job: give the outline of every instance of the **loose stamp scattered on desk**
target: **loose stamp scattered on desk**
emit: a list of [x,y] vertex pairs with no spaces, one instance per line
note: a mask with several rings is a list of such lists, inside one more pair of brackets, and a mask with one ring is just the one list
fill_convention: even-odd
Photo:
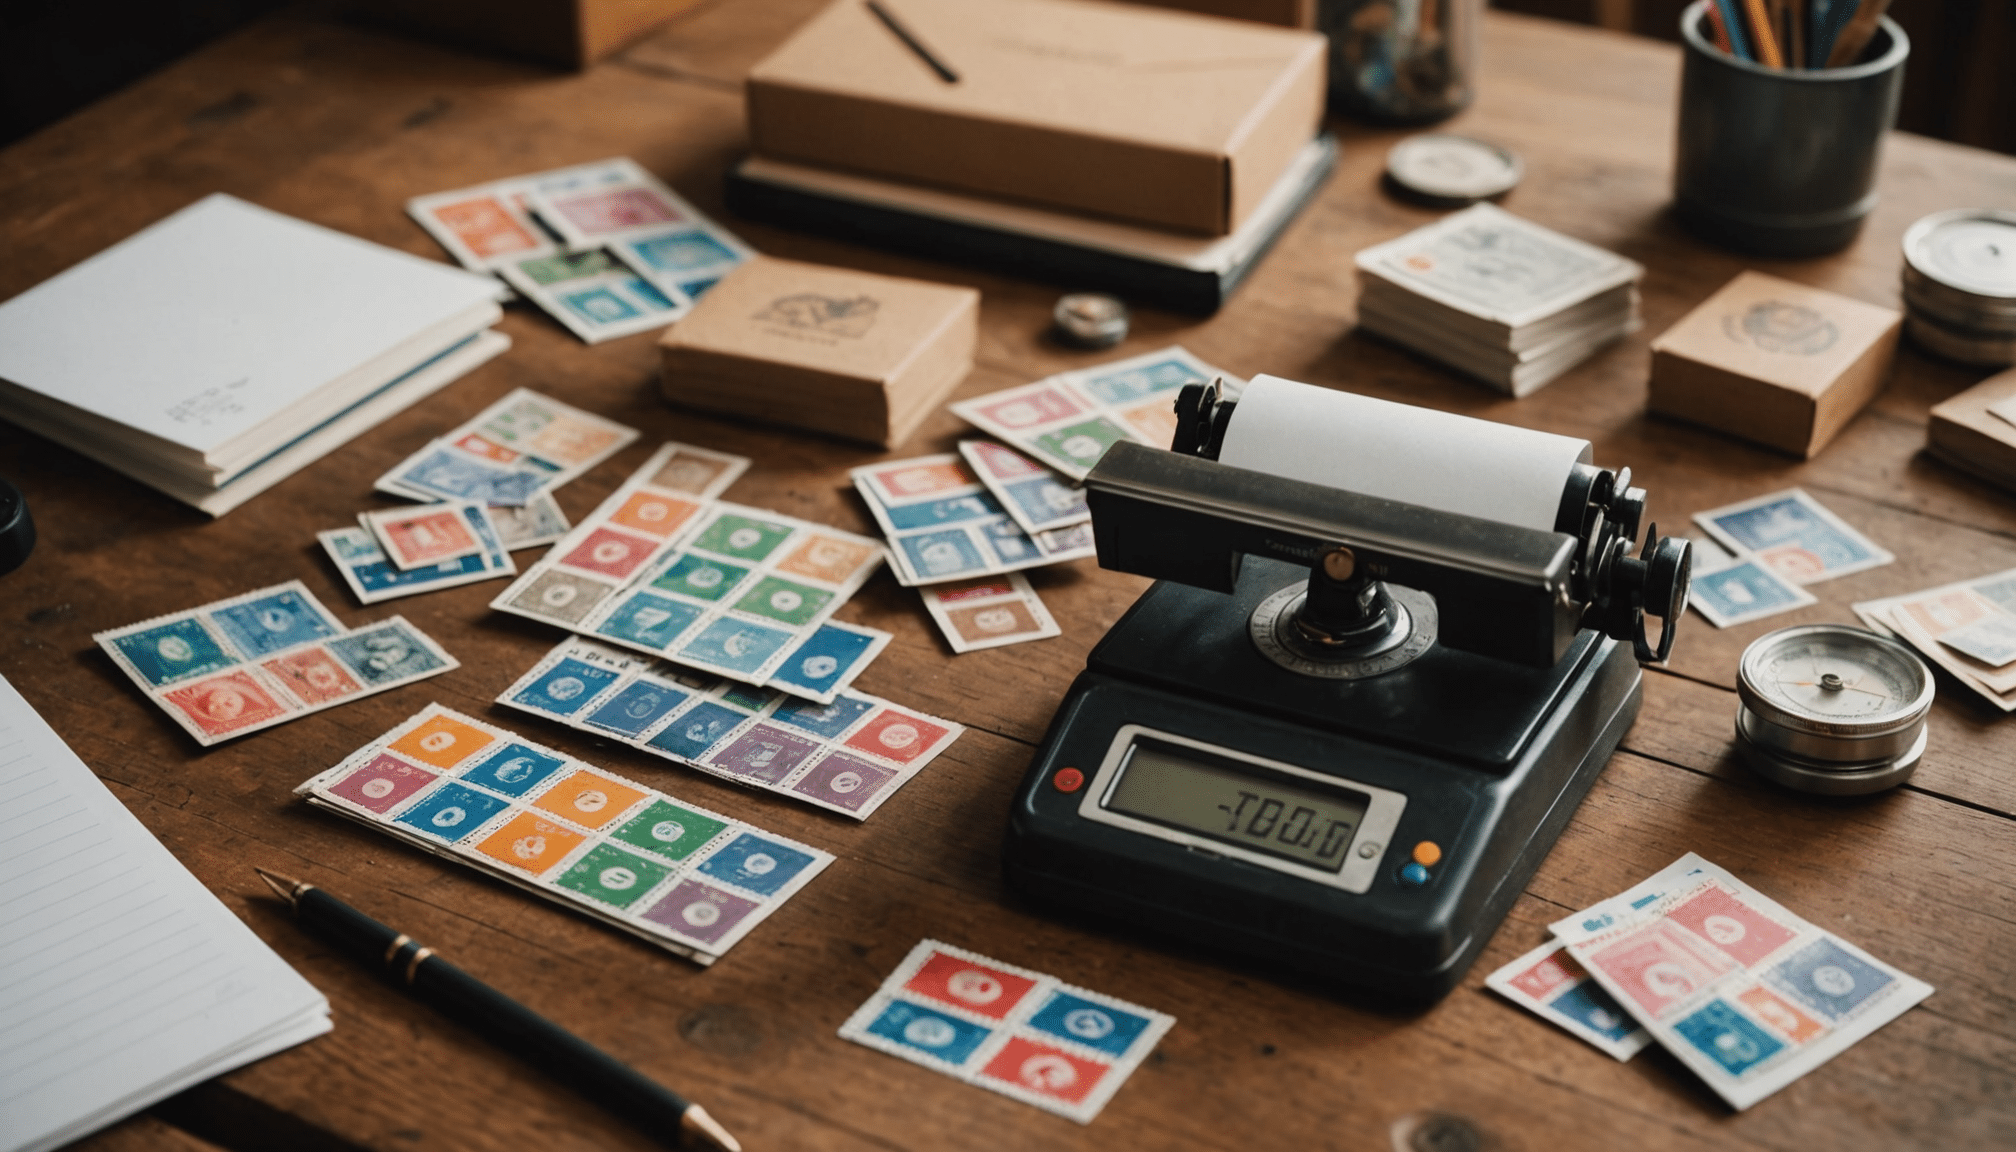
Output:
[[491,530],[489,547],[471,522],[471,516],[488,519],[483,504],[459,501],[419,506],[374,510],[360,514],[360,524],[371,532],[385,556],[402,571],[443,566],[467,557],[478,557],[502,547]]
[[2016,711],[2016,651],[2010,651],[2016,640],[2016,568],[1918,592],[1852,604],[1854,612],[1869,627],[1895,636],[1917,649],[1922,656],[1946,669],[1970,689],[2003,712]]
[[670,796],[436,703],[294,790],[314,804],[563,904],[704,965],[711,964],[832,862],[830,854]]
[[926,607],[955,652],[961,653],[1059,636],[1061,630],[1024,575],[1013,573],[1005,575],[924,587],[918,589]]
[[874,994],[839,1028],[840,1037],[1028,1103],[1082,1124],[1089,1124],[1175,1022],[1173,1016],[1064,983],[1052,976],[996,961],[928,938],[920,942]]
[[1087,522],[1091,517],[1084,490],[1069,484],[1054,471],[1008,447],[990,441],[961,440],[958,449],[977,478],[1026,533],[1035,534]]
[[889,541],[892,567],[900,583],[911,586],[1004,573],[1096,555],[1089,523],[1030,534],[1009,516],[959,455],[945,454],[861,466],[850,471],[851,478]]
[[589,470],[639,437],[637,430],[522,387],[506,395],[457,428],[431,442],[379,478],[375,487],[390,494],[423,501],[465,500],[493,505],[527,506],[540,491],[550,492]]
[[378,537],[364,527],[318,532],[318,539],[359,602],[365,604],[512,575],[517,570],[502,540],[493,532],[493,510],[474,504],[457,505],[467,527],[481,542],[484,550],[426,567],[406,569],[394,564],[381,547]]
[[744,785],[772,792],[863,820],[960,737],[965,727],[864,693],[841,689],[825,704],[684,671],[677,667],[574,637],[562,643],[496,699],[500,702]]
[[347,701],[449,671],[460,663],[418,629],[398,616],[349,630],[297,580],[98,634],[93,637],[144,693],[205,747]]
[[511,551],[552,544],[562,538],[572,527],[549,490],[536,491],[522,506],[493,505],[488,508],[490,519],[505,549]]
[[1177,346],[1087,369],[1062,373],[1026,385],[951,404],[954,414],[1076,481],[1082,481],[1112,444],[1126,439],[1162,449],[1171,445],[1176,424],[1173,401],[1184,384],[1207,383],[1222,376],[1235,391],[1243,384]]
[[1695,514],[1695,519],[1705,531],[1740,555],[1750,555],[1792,583],[1804,585],[1891,563],[1895,557],[1860,533],[1808,494],[1795,488]]
[[1582,967],[1558,940],[1551,940],[1486,976],[1486,985],[1509,1000],[1582,1039],[1619,1061],[1627,1061],[1654,1040]]
[[1637,886],[1550,926],[1572,955],[1651,1034],[1736,1109],[1744,1109],[1800,1078],[1932,994],[1933,988],[1811,924],[1692,852]]
[[1817,599],[1802,587],[1789,581],[1755,556],[1740,556],[1710,571],[1696,571],[1690,579],[1688,603],[1718,628],[1730,627],[1815,603]]
[[845,626],[826,627],[831,616],[880,565],[886,553],[879,542],[844,531],[713,498],[749,465],[746,459],[669,443],[540,561],[496,598],[492,606],[706,671],[824,701],[881,648],[868,642],[882,633]]

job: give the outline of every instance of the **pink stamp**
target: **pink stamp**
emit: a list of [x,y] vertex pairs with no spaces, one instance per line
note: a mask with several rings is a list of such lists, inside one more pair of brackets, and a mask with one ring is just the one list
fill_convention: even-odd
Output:
[[214,738],[287,716],[288,710],[246,672],[236,671],[165,692],[162,699],[179,710],[207,734]]

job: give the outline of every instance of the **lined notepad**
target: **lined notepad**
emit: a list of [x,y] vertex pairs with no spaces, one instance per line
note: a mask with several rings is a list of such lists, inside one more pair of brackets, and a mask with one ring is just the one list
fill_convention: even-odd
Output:
[[57,1147],[196,1083],[330,1030],[327,1001],[229,911],[134,817],[4,679],[0,679],[0,1146],[0,1152],[36,1152]]

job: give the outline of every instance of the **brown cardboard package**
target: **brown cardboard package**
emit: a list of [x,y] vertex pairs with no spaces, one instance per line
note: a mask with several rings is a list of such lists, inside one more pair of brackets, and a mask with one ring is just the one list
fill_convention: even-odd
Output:
[[1134,2],[1232,18],[1252,20],[1289,27],[1314,28],[1317,0],[1129,0]]
[[364,19],[434,39],[571,68],[583,68],[638,39],[692,6],[699,0],[352,0],[350,10]]
[[[2016,369],[1998,374],[1932,407],[1928,430],[1928,449],[1932,455],[2003,488],[2016,492],[2016,408]],[[2008,412],[2007,418],[1997,412]]]
[[757,155],[880,175],[1209,235],[1225,235],[1249,215],[1319,128],[1325,92],[1326,40],[1316,33],[1140,6],[1075,0],[903,0],[890,4],[906,28],[959,78],[947,83],[859,0],[835,0],[750,72],[746,86],[750,139]]
[[943,401],[972,368],[980,293],[971,289],[757,255],[718,283],[661,340],[663,393],[672,403],[800,427],[888,447],[901,443]]
[[1889,376],[1902,318],[1899,312],[1748,270],[1736,277],[1653,342],[1649,410],[1706,426],[1801,457],[1815,456],[1881,389]]

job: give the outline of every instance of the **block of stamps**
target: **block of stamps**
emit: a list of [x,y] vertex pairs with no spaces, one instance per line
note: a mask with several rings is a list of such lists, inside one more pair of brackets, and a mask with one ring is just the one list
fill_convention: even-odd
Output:
[[1734,1108],[1742,1110],[1802,1077],[1933,993],[1933,988],[1799,917],[1692,852],[1635,887],[1551,925],[1572,957],[1642,1026]]
[[1551,940],[1486,976],[1486,985],[1504,997],[1622,1062],[1627,1060],[1652,1042],[1652,1036],[1569,954],[1559,940]]
[[1056,978],[929,939],[918,943],[879,988],[840,1028],[840,1037],[1022,1101],[1082,1124],[1089,1124],[1176,1021],[1167,1014],[1068,984]]
[[749,787],[769,791],[861,820],[868,816],[962,735],[964,726],[851,689],[837,690],[825,704],[690,671],[575,636],[557,646],[497,698],[499,702]]
[[1089,521],[1091,517],[1084,491],[1049,468],[1011,448],[986,440],[960,440],[958,448],[972,472],[1024,531],[1032,535]]
[[1005,575],[926,586],[918,589],[925,606],[955,652],[962,653],[1058,636],[1062,632],[1024,575],[1017,572]]
[[295,789],[309,802],[365,824],[421,849],[469,866],[708,966],[833,862],[830,854],[639,784],[475,718],[434,704]]
[[457,661],[416,627],[398,617],[348,630],[298,580],[94,635],[94,640],[154,703],[202,745],[207,746],[458,667]]
[[318,538],[359,603],[368,604],[423,592],[483,581],[516,573],[516,567],[501,541],[491,531],[492,510],[473,504],[460,506],[466,523],[484,544],[484,551],[423,568],[402,569],[392,563],[373,533],[361,527],[320,532]]
[[537,492],[551,492],[602,462],[637,438],[637,430],[568,405],[526,388],[511,392],[447,434],[431,442],[379,478],[375,487],[390,494],[423,501],[461,500],[516,507],[527,506]]
[[1222,379],[1235,392],[1244,383],[1199,359],[1178,345],[1093,368],[1061,373],[1036,382],[952,404],[952,412],[1014,448],[1075,481],[1082,481],[1112,444],[1127,439],[1166,450],[1171,445],[1175,430],[1174,402],[1183,385]]
[[998,574],[1084,558],[1096,554],[1089,522],[1030,535],[1016,522],[978,480],[962,455],[945,454],[860,466],[850,472],[852,480],[887,537],[892,568],[901,584],[915,586]]
[[1748,554],[1792,583],[1804,585],[1891,563],[1895,557],[1863,535],[1808,494],[1795,488],[1696,514],[1694,518],[1703,529],[1740,556]]

